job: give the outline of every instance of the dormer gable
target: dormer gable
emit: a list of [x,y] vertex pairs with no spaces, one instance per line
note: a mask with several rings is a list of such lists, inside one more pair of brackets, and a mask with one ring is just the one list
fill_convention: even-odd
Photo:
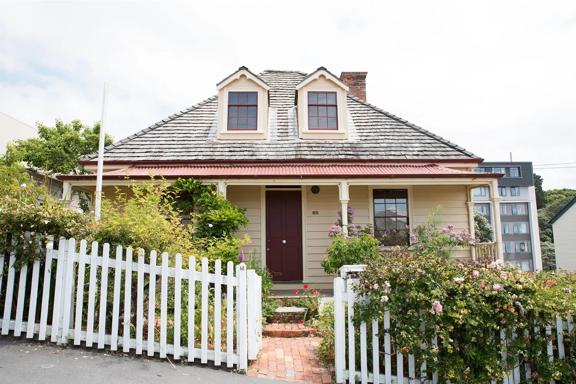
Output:
[[268,133],[269,85],[258,76],[251,72],[248,68],[243,66],[217,84],[218,94],[218,138],[238,140],[247,139],[265,139]]
[[296,87],[296,98],[299,133],[300,139],[325,140],[342,140],[348,138],[348,111],[347,98],[349,90],[348,86],[324,67],[321,67],[304,78]]

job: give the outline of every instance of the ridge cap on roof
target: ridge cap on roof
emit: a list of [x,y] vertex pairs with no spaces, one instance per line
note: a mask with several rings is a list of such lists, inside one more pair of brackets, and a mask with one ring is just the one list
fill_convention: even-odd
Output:
[[[117,142],[107,146],[104,149],[104,154],[109,150],[113,149],[147,133],[165,124],[166,123],[184,115],[185,114],[198,108],[207,103],[217,99],[218,95],[214,95],[192,106],[181,111],[171,115],[166,118],[159,121]],[[98,156],[98,152],[83,156],[80,160],[92,160]]]
[[476,158],[481,161],[484,160],[471,152],[460,146],[432,132],[391,113],[384,110],[376,106],[358,98],[348,93],[348,98],[353,100],[372,109],[377,112],[384,114],[386,116],[404,124],[411,128],[435,139],[472,158]]
[[574,196],[567,204],[560,209],[557,213],[549,222],[549,224],[553,224],[565,214],[572,206],[576,204],[576,196]]
[[265,69],[260,72],[260,74],[267,73],[296,73],[305,76],[308,74],[304,72],[297,70],[288,70],[270,69]]
[[235,71],[216,84],[217,87],[236,74],[241,71],[245,71],[257,78],[260,81],[268,86],[270,85],[265,81],[258,75],[251,71],[248,67],[244,66],[241,66]]

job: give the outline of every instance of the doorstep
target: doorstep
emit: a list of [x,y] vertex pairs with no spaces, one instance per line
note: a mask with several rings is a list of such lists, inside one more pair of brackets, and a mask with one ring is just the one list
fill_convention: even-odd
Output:
[[269,337],[292,338],[314,336],[316,335],[316,331],[314,328],[306,326],[305,324],[281,323],[273,323],[265,325],[263,332],[263,336]]

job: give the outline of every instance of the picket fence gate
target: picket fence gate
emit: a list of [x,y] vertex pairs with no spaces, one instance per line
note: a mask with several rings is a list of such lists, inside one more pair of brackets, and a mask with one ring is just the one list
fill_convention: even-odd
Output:
[[[110,244],[104,243],[99,254],[99,243],[93,242],[89,254],[86,240],[81,240],[77,251],[77,240],[61,238],[56,251],[52,239],[47,242],[46,259],[16,269],[14,252],[6,261],[4,255],[0,255],[0,303],[4,302],[0,326],[2,335],[8,335],[11,330],[15,337],[37,338],[63,344],[72,340],[74,344],[103,349],[107,346],[113,351],[134,352],[138,355],[169,357],[205,364],[210,360],[215,365],[246,371],[249,360],[255,360],[261,345],[262,323],[261,298],[261,277],[242,264],[227,263],[226,274],[222,274],[222,261],[215,260],[214,273],[210,273],[208,260],[202,257],[200,270],[196,270],[196,259],[189,257],[188,268],[182,268],[182,255],[175,254],[175,266],[169,266],[169,255],[162,252],[158,266],[156,251],[150,252],[149,263],[145,263],[144,254],[134,255],[132,248],[116,247],[114,259],[110,257]],[[200,301],[200,319],[196,319],[197,294]],[[189,336],[185,345],[181,345],[183,329]],[[199,340],[196,340],[196,324],[200,321]],[[160,286],[160,300],[157,304],[157,280]],[[169,301],[173,302],[173,313],[168,313]],[[183,294],[187,294],[187,305],[182,306]]]
[[[418,362],[412,354],[406,355],[392,350],[391,337],[388,331],[391,327],[390,313],[386,310],[382,324],[372,319],[369,330],[365,321],[356,327],[353,320],[354,314],[354,305],[360,298],[354,293],[354,288],[359,282],[358,274],[365,270],[365,265],[345,265],[340,270],[340,277],[334,278],[334,320],[335,348],[335,371],[336,383],[354,383],[358,381],[362,383],[411,384],[438,383],[438,372],[429,372],[426,362]],[[556,359],[564,359],[566,354],[566,346],[564,342],[564,332],[574,333],[574,321],[571,315],[565,321],[557,316],[555,324],[551,324],[544,327],[544,331],[548,338],[546,351],[549,361]],[[531,370],[529,364],[520,364],[509,371],[503,382],[505,384],[518,384],[522,382],[530,382]],[[500,336],[502,343],[506,343],[506,330],[500,329]],[[360,347],[357,351],[356,340],[357,335],[360,339]],[[368,366],[368,357],[371,352],[372,366]],[[504,353],[501,357],[504,364],[508,356]],[[369,336],[371,340],[372,349],[370,352],[368,344]],[[384,352],[383,365],[381,357],[381,347]],[[379,330],[381,326],[384,334],[382,338]],[[432,345],[436,345],[438,340],[432,339]],[[540,328],[534,328],[535,333],[541,332]],[[358,353],[360,357],[360,362],[355,361]],[[393,358],[397,367],[393,369]],[[496,384],[495,380],[490,384]]]

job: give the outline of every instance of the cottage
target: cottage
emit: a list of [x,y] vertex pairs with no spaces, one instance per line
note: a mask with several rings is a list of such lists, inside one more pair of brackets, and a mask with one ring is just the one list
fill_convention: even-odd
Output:
[[[111,194],[114,189],[154,175],[170,180],[181,177],[198,178],[217,185],[219,192],[246,211],[250,223],[245,230],[252,240],[249,249],[257,254],[272,273],[275,281],[287,289],[303,282],[319,288],[331,287],[332,278],[325,273],[320,265],[330,241],[328,231],[340,213],[354,209],[354,224],[371,225],[384,244],[409,241],[409,230],[425,222],[432,209],[439,207],[442,221],[461,230],[474,230],[472,189],[481,185],[491,188],[490,201],[495,212],[496,254],[502,259],[502,246],[497,188],[498,174],[473,172],[483,159],[450,142],[366,102],[366,72],[343,72],[339,78],[323,67],[308,74],[295,71],[267,70],[257,75],[243,66],[217,84],[217,94],[106,148],[104,162],[104,193]],[[94,191],[95,174],[63,176],[67,186]],[[95,172],[97,160],[95,156],[82,160],[86,168]],[[475,257],[476,249],[458,249],[458,257]],[[343,231],[349,226],[347,215],[343,215]]]

